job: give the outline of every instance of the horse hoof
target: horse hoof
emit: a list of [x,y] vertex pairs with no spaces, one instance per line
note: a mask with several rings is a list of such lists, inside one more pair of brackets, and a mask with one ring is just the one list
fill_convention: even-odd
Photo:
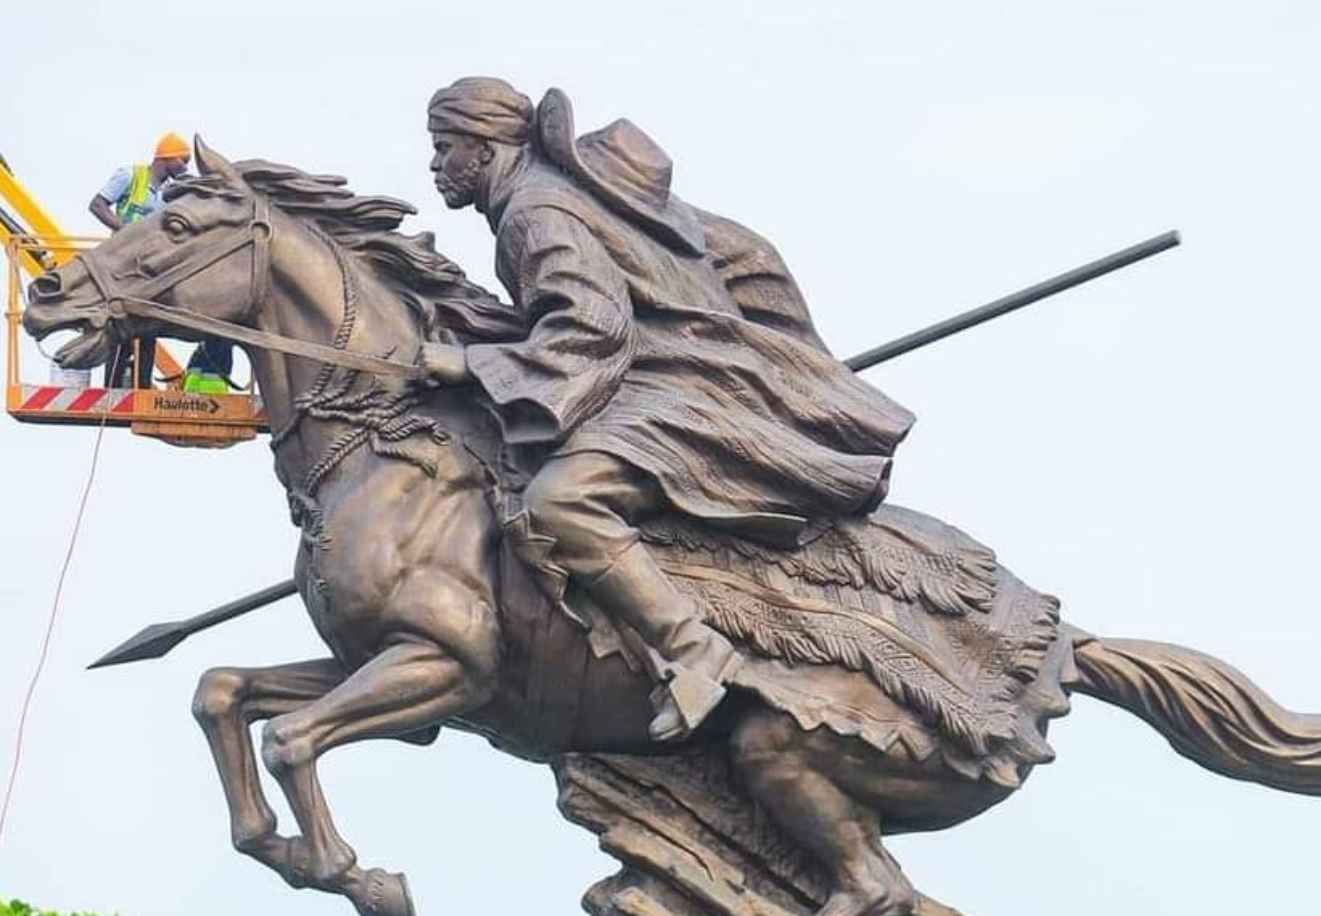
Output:
[[363,881],[362,901],[355,903],[360,916],[417,916],[405,877],[402,873],[391,873],[379,868],[372,868],[365,873]]

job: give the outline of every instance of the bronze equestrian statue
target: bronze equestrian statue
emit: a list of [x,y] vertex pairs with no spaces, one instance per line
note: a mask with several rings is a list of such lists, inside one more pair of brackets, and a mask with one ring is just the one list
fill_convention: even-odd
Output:
[[[267,668],[216,668],[203,675],[192,706],[211,746],[230,810],[233,843],[293,885],[346,895],[363,915],[408,916],[415,911],[402,875],[363,866],[333,825],[315,770],[320,754],[372,737],[429,744],[444,725],[476,732],[509,754],[557,764],[568,813],[586,762],[600,761],[664,787],[668,774],[723,767],[731,782],[693,782],[722,809],[691,829],[708,841],[726,815],[780,833],[807,864],[786,878],[785,855],[763,855],[749,871],[674,860],[656,873],[681,892],[621,883],[586,900],[595,913],[935,916],[955,911],[915,891],[883,844],[885,834],[950,828],[1008,798],[1036,765],[1053,759],[1046,728],[1079,692],[1136,712],[1194,761],[1214,771],[1300,794],[1321,793],[1321,718],[1285,711],[1224,662],[1172,645],[1095,637],[1060,621],[1058,601],[1019,582],[986,547],[941,521],[883,502],[893,453],[913,418],[834,361],[816,334],[799,290],[772,245],[737,223],[691,208],[669,192],[670,160],[628,121],[577,139],[567,98],[553,89],[538,107],[498,80],[464,79],[435,94],[429,108],[437,186],[451,207],[477,205],[496,232],[497,270],[513,301],[502,303],[435,250],[432,236],[399,234],[407,203],[352,193],[342,180],[260,160],[230,163],[198,140],[199,177],[178,184],[164,209],[33,284],[23,323],[38,339],[63,328],[79,332],[57,355],[64,366],[92,366],[131,336],[226,334],[246,345],[272,424],[276,470],[302,538],[294,566],[298,590],[331,657]],[[298,834],[283,836],[262,793],[248,725],[266,719],[260,755],[298,820]],[[655,842],[702,804],[677,783],[631,824],[651,823]],[[613,832],[610,849],[638,866],[647,847]],[[730,847],[755,844],[750,827]]]

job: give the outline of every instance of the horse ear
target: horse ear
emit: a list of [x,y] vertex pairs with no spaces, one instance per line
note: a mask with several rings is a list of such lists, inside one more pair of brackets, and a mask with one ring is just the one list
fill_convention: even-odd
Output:
[[242,181],[237,171],[230,162],[217,152],[205,144],[200,135],[195,135],[195,145],[199,174],[203,176],[215,176],[221,178],[228,184],[235,186],[242,186]]

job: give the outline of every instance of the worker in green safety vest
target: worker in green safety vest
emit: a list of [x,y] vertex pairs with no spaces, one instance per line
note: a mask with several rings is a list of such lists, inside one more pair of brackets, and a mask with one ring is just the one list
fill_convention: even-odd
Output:
[[170,132],[161,137],[156,147],[152,162],[148,165],[140,164],[119,168],[92,200],[89,208],[92,214],[110,230],[115,231],[153,213],[163,205],[163,190],[168,182],[186,173],[191,157],[191,150],[187,142],[177,134]]
[[[191,155],[190,144],[176,133],[170,132],[161,137],[157,144],[151,164],[138,164],[118,169],[90,202],[89,211],[104,225],[113,232],[148,216],[163,206],[163,191],[170,181],[186,174]],[[139,363],[130,374],[134,349],[131,341],[120,344],[106,364],[105,387],[122,387],[126,378],[135,378],[137,387],[150,388],[154,364],[155,338],[145,337],[138,340]],[[207,341],[199,350],[208,371],[212,362],[221,362],[223,375],[229,374],[230,345],[222,341]],[[194,360],[190,360],[190,372],[199,355],[194,354]]]

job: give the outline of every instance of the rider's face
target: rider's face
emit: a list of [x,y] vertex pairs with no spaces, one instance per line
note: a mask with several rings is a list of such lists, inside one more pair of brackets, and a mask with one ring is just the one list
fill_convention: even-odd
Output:
[[489,144],[482,139],[459,133],[443,131],[433,133],[433,146],[435,152],[430,164],[437,189],[443,196],[448,207],[455,209],[463,208],[474,203],[479,179],[484,165],[489,162],[492,154]]

